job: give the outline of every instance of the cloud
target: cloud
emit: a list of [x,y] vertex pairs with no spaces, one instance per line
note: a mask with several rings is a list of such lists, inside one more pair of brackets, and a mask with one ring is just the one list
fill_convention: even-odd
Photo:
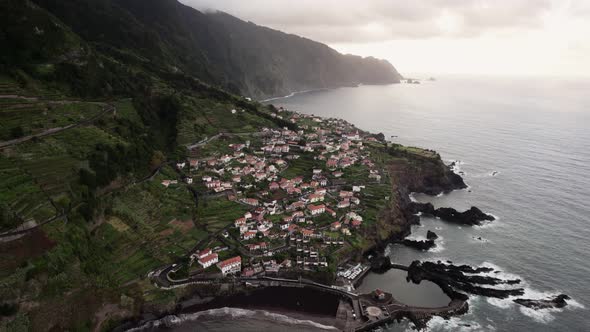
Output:
[[514,0],[508,1],[486,0],[437,0],[415,1],[374,0],[370,1],[334,0],[317,1],[313,0],[283,1],[271,0],[180,0],[184,3],[200,10],[220,10],[257,24],[300,35],[326,43],[344,43],[348,42],[365,43],[380,41],[408,39],[424,39],[444,36],[465,37],[478,36],[490,31],[516,29],[533,29],[541,25],[544,15],[554,7],[554,0]]

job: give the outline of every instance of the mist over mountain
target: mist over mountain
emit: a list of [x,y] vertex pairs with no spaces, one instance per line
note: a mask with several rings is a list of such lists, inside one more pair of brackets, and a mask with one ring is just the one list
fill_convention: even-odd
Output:
[[[50,63],[58,67],[55,74],[63,78],[62,67],[69,67],[68,71],[83,72],[72,76],[82,76],[89,71],[79,69],[95,62],[103,67],[88,77],[102,93],[124,89],[121,82],[129,82],[123,85],[135,85],[138,79],[120,73],[139,66],[149,72],[182,73],[235,93],[254,98],[263,98],[283,95],[295,91],[362,84],[379,84],[398,83],[401,76],[389,62],[370,57],[366,58],[352,55],[343,55],[323,44],[244,21],[223,12],[201,12],[176,1],[146,0],[107,0],[85,1],[34,0],[30,1],[6,1],[5,19],[13,22],[3,37],[11,53],[4,56],[3,63],[16,63],[30,69],[31,64]],[[111,78],[103,77],[112,71]],[[138,71],[131,69],[131,76]],[[22,35],[30,36],[24,41]],[[106,81],[98,82],[102,77]]]

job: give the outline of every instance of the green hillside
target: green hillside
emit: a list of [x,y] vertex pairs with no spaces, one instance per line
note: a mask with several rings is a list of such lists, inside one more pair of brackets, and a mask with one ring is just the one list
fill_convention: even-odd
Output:
[[203,13],[173,0],[73,0],[69,1],[51,0],[7,0],[2,3],[0,17],[7,27],[0,40],[9,52],[4,57],[2,64],[13,64],[46,81],[67,83],[74,94],[86,96],[113,94],[125,94],[139,87],[144,88],[150,81],[164,73],[182,73],[234,93],[255,98],[283,95],[300,90],[356,85],[360,83],[371,84],[398,83],[401,76],[388,61],[341,54],[323,44],[246,22],[224,13]]
[[[121,316],[131,317],[144,307],[171,308],[184,293],[158,290],[147,280],[147,273],[156,267],[175,262],[212,233],[217,232],[246,210],[242,205],[225,199],[207,198],[196,201],[192,191],[183,183],[165,188],[160,182],[184,176],[174,169],[174,162],[190,155],[196,159],[227,151],[227,142],[243,143],[264,127],[294,128],[293,124],[272,116],[267,107],[240,96],[264,97],[307,88],[348,85],[356,83],[395,83],[400,76],[388,62],[341,55],[325,45],[244,22],[223,13],[204,14],[173,1],[140,0],[0,0],[0,124],[0,331],[90,330],[96,328],[107,330]],[[223,132],[236,134],[189,152],[187,146]]]

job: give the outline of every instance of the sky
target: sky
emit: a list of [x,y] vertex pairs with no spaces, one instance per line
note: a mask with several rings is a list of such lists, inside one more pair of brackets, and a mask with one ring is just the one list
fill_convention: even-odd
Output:
[[357,0],[179,0],[183,3],[202,11],[220,10],[254,23],[312,39],[326,44],[340,52],[382,58],[391,62],[403,75],[416,74],[432,75],[446,74],[514,76],[590,77],[590,0]]

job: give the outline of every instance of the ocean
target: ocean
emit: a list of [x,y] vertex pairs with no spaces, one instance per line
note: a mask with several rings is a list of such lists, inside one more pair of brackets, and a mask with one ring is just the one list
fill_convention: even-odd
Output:
[[[429,323],[429,331],[590,331],[590,204],[590,81],[561,79],[440,77],[435,81],[424,81],[420,84],[400,84],[381,86],[364,86],[303,93],[271,101],[276,105],[306,113],[345,119],[365,130],[384,133],[387,139],[406,145],[436,149],[447,163],[454,161],[470,188],[435,197],[413,195],[416,200],[463,210],[473,205],[497,217],[496,221],[477,227],[462,227],[431,218],[421,218],[422,225],[414,227],[412,237],[424,237],[428,229],[439,234],[436,247],[425,253],[396,245],[386,248],[393,262],[407,264],[414,260],[450,260],[456,263],[496,267],[505,277],[516,277],[524,280],[525,298],[539,298],[560,293],[573,297],[566,308],[535,311],[513,303],[511,299],[500,300],[470,295],[468,314],[448,320],[436,318]],[[327,328],[288,318],[265,317],[265,313],[253,311],[240,315],[230,309],[225,313],[213,313],[228,319],[207,319],[189,320],[179,325],[178,331],[241,331],[261,329],[283,331],[321,329]],[[380,276],[368,276],[362,287],[367,289],[400,284],[400,277],[394,272]],[[386,327],[386,331],[403,331],[411,329],[407,322]],[[409,302],[421,300],[406,294]],[[421,290],[424,296],[435,290]]]

